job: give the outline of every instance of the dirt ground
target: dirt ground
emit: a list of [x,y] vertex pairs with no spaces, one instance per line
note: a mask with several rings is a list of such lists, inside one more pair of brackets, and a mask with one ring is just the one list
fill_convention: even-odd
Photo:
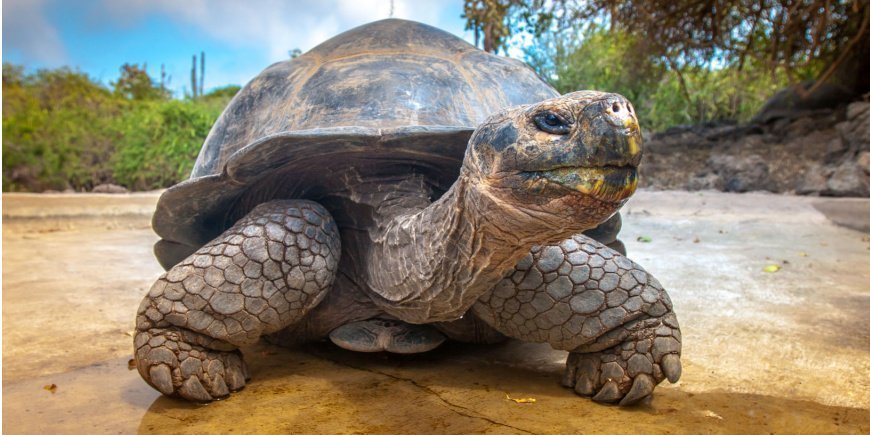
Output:
[[[447,345],[419,355],[355,354],[322,342],[290,350],[261,344],[244,350],[254,378],[247,388],[224,401],[200,406],[162,397],[127,367],[132,351],[133,316],[141,298],[162,271],[150,251],[157,238],[148,227],[157,194],[113,195],[3,195],[2,317],[3,425],[4,433],[226,433],[231,432],[330,433],[870,433],[870,235],[834,223],[870,229],[870,200],[843,200],[761,194],[727,194],[715,192],[640,191],[625,208],[623,234],[630,256],[660,280],[670,293],[683,330],[683,377],[676,385],[661,385],[651,401],[631,409],[598,405],[558,385],[566,354],[542,345],[513,342],[492,346]],[[536,398],[535,403],[515,403],[507,398]],[[780,265],[778,272],[763,272],[765,265]]]

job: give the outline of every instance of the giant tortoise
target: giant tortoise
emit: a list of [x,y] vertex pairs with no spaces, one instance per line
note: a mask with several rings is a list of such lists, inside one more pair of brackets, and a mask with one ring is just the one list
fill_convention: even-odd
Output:
[[654,277],[606,243],[616,243],[617,211],[634,191],[641,152],[639,128],[631,104],[619,95],[586,90],[560,96],[523,63],[485,53],[446,32],[418,23],[392,19],[364,25],[337,36],[294,59],[272,65],[244,87],[225,110],[206,139],[190,179],[167,190],[160,199],[152,225],[162,239],[154,249],[167,272],[154,284],[138,309],[134,356],[140,376],[162,393],[202,402],[220,398],[242,388],[250,378],[239,348],[265,337],[282,344],[328,339],[342,347],[358,351],[423,352],[448,339],[484,344],[506,337],[549,344],[569,352],[563,384],[599,402],[632,404],[648,396],[665,377],[674,382],[680,377],[680,332],[670,299]]

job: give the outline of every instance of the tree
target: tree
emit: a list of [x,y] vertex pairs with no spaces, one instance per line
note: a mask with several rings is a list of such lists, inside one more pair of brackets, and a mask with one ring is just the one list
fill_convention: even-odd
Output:
[[130,64],[126,63],[120,68],[121,74],[118,80],[112,84],[115,94],[131,100],[146,100],[165,99],[169,97],[168,91],[154,81],[148,74],[145,66],[141,67],[137,64]]
[[[519,31],[529,32],[539,37],[546,33],[576,32],[591,23],[605,24],[612,31],[621,31],[643,43],[635,45],[634,55],[662,59],[670,69],[678,72],[687,67],[700,66],[708,68],[725,65],[735,65],[741,71],[748,62],[754,62],[775,74],[782,72],[794,83],[809,78],[817,79],[809,94],[824,82],[832,82],[857,95],[870,91],[870,2],[863,0],[601,0],[574,1],[570,0],[532,1],[520,3],[502,0],[466,0],[466,22],[469,29],[497,29],[497,35],[510,35]],[[494,51],[504,46],[506,40],[493,37]]]
[[488,52],[495,52],[504,48],[507,40],[512,34],[511,12],[523,6],[520,0],[465,0],[463,16],[466,20],[466,30],[473,30],[475,37],[475,45],[479,47],[482,37],[483,49]]

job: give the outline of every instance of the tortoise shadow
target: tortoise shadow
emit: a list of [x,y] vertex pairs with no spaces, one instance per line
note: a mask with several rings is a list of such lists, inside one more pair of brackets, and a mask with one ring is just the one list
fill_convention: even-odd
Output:
[[[564,352],[554,351],[545,345],[511,342],[487,346],[447,343],[434,351],[416,355],[364,354],[346,351],[328,343],[314,343],[289,349],[263,344],[244,350],[250,363],[253,380],[246,388],[226,400],[202,406],[164,397],[156,398],[139,424],[139,432],[224,431],[239,427],[258,431],[350,433],[466,433],[470,432],[547,433],[666,431],[684,432],[689,428],[706,428],[714,432],[757,430],[780,432],[830,432],[870,426],[870,410],[830,407],[812,402],[752,394],[715,391],[693,394],[675,386],[661,385],[652,400],[631,408],[601,405],[580,397],[560,385]],[[517,403],[507,397],[518,399],[536,398],[535,403]]]

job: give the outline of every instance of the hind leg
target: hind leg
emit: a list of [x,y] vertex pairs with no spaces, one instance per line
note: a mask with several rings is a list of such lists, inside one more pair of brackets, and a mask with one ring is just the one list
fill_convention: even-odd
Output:
[[144,380],[164,394],[179,396],[189,400],[207,401],[223,397],[243,387],[249,375],[237,346],[255,343],[262,335],[272,333],[298,322],[321,301],[334,280],[340,252],[339,235],[333,219],[323,207],[310,201],[280,200],[259,205],[232,227],[174,267],[157,280],[139,307],[134,342],[137,368]]
[[651,394],[654,387],[665,378],[675,383],[680,375],[681,334],[670,299],[656,279],[626,257],[586,236],[578,235],[559,244],[536,249],[519,263],[514,273],[502,281],[473,306],[474,312],[501,333],[524,341],[547,342],[555,348],[570,351],[563,383],[580,394],[601,402],[618,402],[622,405],[632,404]]

